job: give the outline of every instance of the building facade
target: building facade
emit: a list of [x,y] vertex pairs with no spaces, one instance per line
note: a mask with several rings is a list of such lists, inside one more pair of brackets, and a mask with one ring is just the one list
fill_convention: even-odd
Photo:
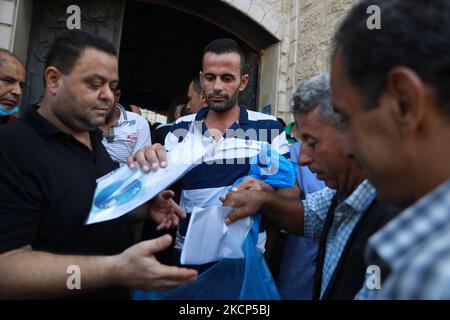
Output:
[[[199,57],[203,45],[216,36],[232,36],[244,44],[250,58],[252,83],[245,98],[252,109],[273,114],[290,122],[290,101],[295,87],[312,76],[329,70],[329,58],[332,35],[341,18],[356,0],[200,0],[193,1],[177,0],[146,0],[138,1],[116,0],[105,1],[21,0],[0,0],[0,47],[10,49],[27,64],[27,89],[28,103],[38,100],[42,90],[42,80],[43,63],[48,45],[57,33],[67,28],[67,20],[71,15],[67,11],[68,6],[75,4],[81,9],[81,29],[101,35],[115,43],[120,52],[121,80],[133,103],[142,103],[151,109],[166,109],[171,107],[164,98],[181,93],[189,75],[197,70],[193,61]],[[178,69],[174,68],[170,61],[182,62]],[[195,43],[199,48],[190,48],[190,43]],[[153,97],[151,101],[142,101],[149,96]],[[139,80],[141,71],[145,75]],[[145,69],[147,62],[152,66]],[[163,64],[165,69],[158,69]],[[136,68],[136,60],[140,67]],[[157,90],[152,90],[157,85]]]

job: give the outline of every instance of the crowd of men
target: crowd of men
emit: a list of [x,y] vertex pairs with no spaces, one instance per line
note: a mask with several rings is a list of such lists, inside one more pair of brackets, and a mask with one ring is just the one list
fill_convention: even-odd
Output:
[[[292,141],[287,140],[285,129],[275,117],[250,110],[238,103],[238,98],[249,82],[244,52],[233,39],[215,39],[204,48],[200,75],[189,83],[187,113],[168,126],[157,144],[152,144],[148,124],[141,117],[126,111],[119,103],[117,54],[112,44],[101,38],[82,31],[66,31],[59,35],[50,47],[45,64],[45,93],[39,105],[26,106],[22,116],[16,117],[25,77],[24,65],[11,53],[0,49],[0,298],[130,298],[130,289],[163,291],[193,282],[209,265],[181,265],[180,259],[192,211],[197,207],[225,206],[235,209],[223,220],[226,225],[255,214],[262,214],[265,227],[260,230],[258,248],[265,249],[267,261],[273,260],[275,237],[288,234],[279,268],[271,270],[284,299],[450,299],[450,150],[447,145],[450,138],[450,21],[450,2],[443,0],[362,0],[350,10],[336,31],[331,52],[331,72],[313,77],[298,87],[292,99],[293,126],[288,126]],[[201,144],[227,149],[215,163],[204,161],[181,178],[177,185],[178,191],[166,190],[141,207],[120,218],[92,225],[84,224],[91,207],[97,179],[124,164],[137,171],[135,160],[144,172],[169,166],[167,155],[186,139],[198,124],[202,135]],[[293,188],[276,188],[255,178],[247,178],[230,190],[234,182],[248,174],[251,159],[241,149],[251,146],[260,150],[267,144],[280,154],[297,161],[296,181]],[[148,240],[133,227],[150,221],[159,229],[175,230],[174,237],[167,235]],[[82,270],[83,290],[73,291],[67,288],[67,268],[74,265]],[[375,4],[381,9],[382,27],[374,30],[367,28],[367,7]],[[162,264],[154,255],[170,248],[172,257]]]

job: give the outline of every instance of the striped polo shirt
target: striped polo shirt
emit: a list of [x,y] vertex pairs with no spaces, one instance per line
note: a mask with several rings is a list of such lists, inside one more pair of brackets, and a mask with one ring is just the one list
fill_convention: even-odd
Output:
[[126,111],[122,105],[116,104],[120,111],[120,116],[116,123],[110,128],[108,134],[104,136],[102,142],[112,159],[121,166],[126,165],[128,157],[147,145],[152,145],[151,136],[149,124],[144,117],[136,113]]
[[190,214],[195,206],[202,208],[213,206],[221,206],[220,197],[226,195],[228,189],[236,180],[248,174],[250,166],[250,159],[258,153],[264,145],[270,144],[272,149],[283,155],[289,155],[289,148],[283,126],[277,120],[274,116],[248,110],[244,107],[240,107],[240,119],[228,128],[220,141],[215,141],[209,133],[204,121],[209,108],[205,107],[196,114],[186,116],[177,120],[168,134],[165,141],[165,147],[168,152],[177,144],[181,142],[186,135],[194,126],[200,128],[204,145],[215,143],[217,152],[214,157],[204,158],[200,164],[186,174],[181,181],[182,188],[180,204],[187,214],[188,218],[180,221],[175,244],[176,249],[181,250],[188,227]]

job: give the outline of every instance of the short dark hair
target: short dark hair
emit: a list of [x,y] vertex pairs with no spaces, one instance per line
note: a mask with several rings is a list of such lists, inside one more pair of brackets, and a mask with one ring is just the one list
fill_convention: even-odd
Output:
[[192,76],[191,82],[193,86],[194,91],[198,94],[200,94],[202,90],[202,88],[199,76],[198,75],[193,77]]
[[[443,111],[450,114],[450,57],[450,0],[363,0],[351,9],[336,32],[334,43],[333,56],[340,52],[342,59],[342,69],[345,77],[361,91],[366,108],[372,108],[377,106],[381,94],[385,91],[387,74],[394,66],[406,66],[415,71],[424,81],[433,86],[436,90],[441,107],[447,107]],[[381,10],[381,29],[370,30],[367,25],[368,17],[367,10],[370,5],[377,5]]]
[[246,61],[244,52],[237,42],[235,40],[227,38],[220,38],[222,39],[217,39],[210,42],[204,49],[203,56],[209,52],[219,55],[229,53],[235,53],[239,54],[240,58],[240,70],[243,75],[246,71]]
[[58,35],[51,45],[46,58],[45,68],[52,66],[57,68],[64,74],[69,74],[72,70],[76,62],[82,54],[85,49],[92,48],[112,55],[117,56],[116,50],[113,44],[107,40],[101,37],[79,30],[69,30]]

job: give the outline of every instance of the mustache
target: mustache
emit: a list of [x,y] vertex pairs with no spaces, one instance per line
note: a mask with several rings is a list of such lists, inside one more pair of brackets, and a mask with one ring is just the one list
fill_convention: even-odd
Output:
[[206,98],[208,99],[217,98],[221,98],[228,99],[229,97],[229,95],[227,94],[217,94],[211,93],[213,94],[207,94]]
[[113,106],[114,104],[113,102],[109,103],[110,102],[101,101],[97,101],[94,107],[97,108],[109,108]]

